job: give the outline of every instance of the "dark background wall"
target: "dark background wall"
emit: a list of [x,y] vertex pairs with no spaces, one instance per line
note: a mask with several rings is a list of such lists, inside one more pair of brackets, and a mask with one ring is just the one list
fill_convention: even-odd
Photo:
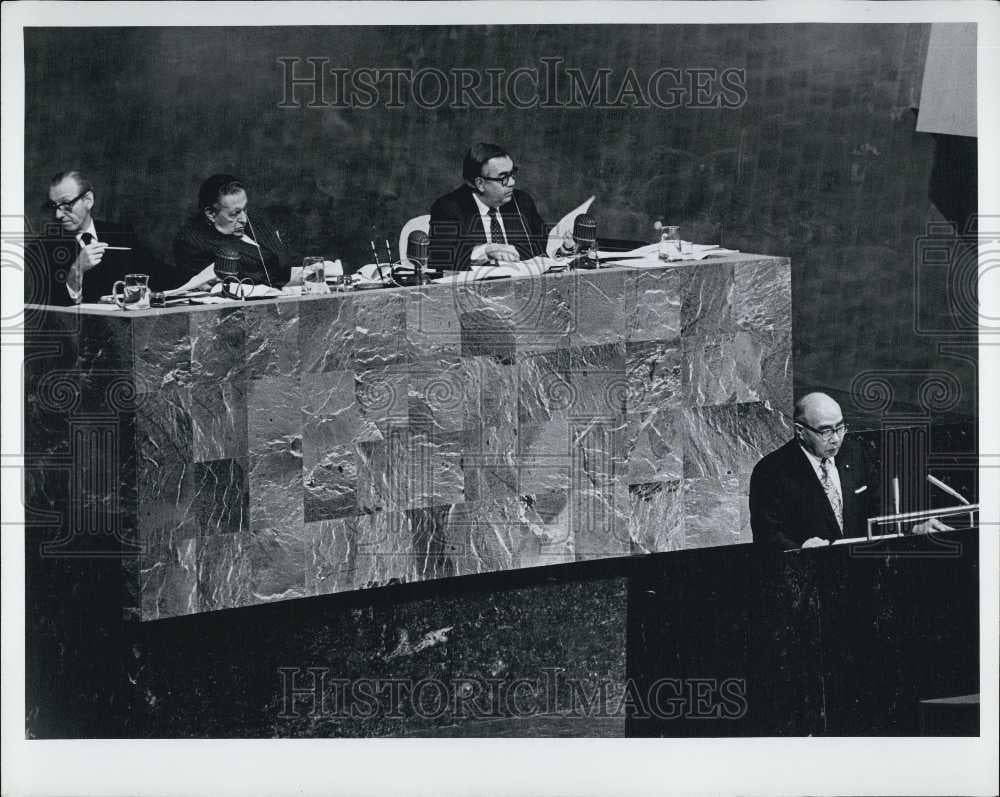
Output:
[[[975,286],[954,253],[944,267],[925,268],[916,253],[929,224],[942,218],[927,197],[936,149],[931,136],[914,132],[928,33],[927,25],[743,25],[739,26],[518,26],[501,27],[36,29],[26,31],[26,208],[38,209],[52,172],[76,165],[97,185],[98,214],[133,220],[168,259],[173,232],[191,209],[199,181],[215,171],[232,171],[250,182],[252,207],[268,209],[300,252],[341,256],[351,268],[363,264],[369,238],[396,240],[404,220],[427,211],[432,199],[457,185],[462,151],[473,140],[498,140],[512,151],[522,170],[521,186],[533,193],[544,216],[553,221],[592,193],[602,235],[650,240],[656,217],[682,225],[687,237],[751,251],[790,256],[793,262],[794,366],[796,389],[825,388],[840,396],[849,415],[870,413],[871,406],[854,406],[849,394],[858,374],[873,369],[887,373],[894,400],[911,407],[925,404],[927,373],[941,371],[946,395],[931,410],[975,415],[975,348],[964,348],[975,322]],[[644,80],[659,67],[745,68],[746,103],[738,109],[579,109],[425,110],[408,101],[402,109],[282,109],[283,57],[327,57],[333,67],[541,68],[541,57],[559,57],[589,77],[600,67],[612,69],[611,86],[618,86],[629,66]],[[951,179],[974,198],[976,186],[954,174]],[[960,343],[942,353],[941,342]]]

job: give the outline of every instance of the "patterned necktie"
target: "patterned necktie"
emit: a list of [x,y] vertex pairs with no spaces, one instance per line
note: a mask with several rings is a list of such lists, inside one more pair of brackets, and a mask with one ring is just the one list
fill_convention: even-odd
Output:
[[491,243],[498,244],[507,242],[499,222],[497,209],[494,208],[489,210],[490,222],[490,231]]
[[91,244],[94,240],[94,236],[88,232],[83,232],[80,237],[83,246],[87,246]]
[[842,498],[836,487],[830,473],[831,460],[828,458],[821,459],[821,483],[837,520],[838,527],[843,531],[843,509]]

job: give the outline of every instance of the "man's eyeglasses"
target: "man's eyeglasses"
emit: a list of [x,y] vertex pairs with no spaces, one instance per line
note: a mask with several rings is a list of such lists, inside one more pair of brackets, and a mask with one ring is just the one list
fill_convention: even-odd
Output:
[[58,211],[66,213],[70,213],[77,202],[87,194],[90,190],[85,190],[71,200],[59,202],[57,203],[49,200],[44,203],[43,208],[47,211],[54,213]]
[[481,175],[482,179],[500,183],[503,187],[508,187],[514,179],[516,179],[518,172],[518,167],[515,166],[512,170],[494,177]]
[[798,420],[798,424],[824,439],[824,441],[829,442],[836,436],[844,437],[848,429],[846,423],[841,423],[834,427],[827,426],[816,428]]

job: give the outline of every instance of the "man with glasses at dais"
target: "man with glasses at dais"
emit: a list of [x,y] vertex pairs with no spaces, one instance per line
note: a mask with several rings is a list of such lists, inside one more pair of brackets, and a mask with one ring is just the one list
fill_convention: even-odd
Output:
[[478,143],[469,148],[463,160],[463,185],[434,202],[430,212],[429,241],[429,268],[462,271],[491,262],[515,262],[546,254],[547,230],[530,195],[516,188],[518,170],[508,153],[496,144]]
[[111,294],[113,284],[129,273],[141,272],[151,276],[151,285],[156,287],[163,266],[138,240],[132,228],[126,225],[93,218],[95,195],[92,183],[77,170],[57,173],[51,180],[45,210],[58,226],[50,225],[42,235],[29,242],[26,253],[25,288],[25,303],[66,306],[87,302],[98,302],[102,295]]
[[[754,543],[780,550],[823,546],[838,539],[866,537],[868,517],[879,515],[881,495],[878,474],[860,448],[846,440],[847,430],[839,404],[827,394],[815,392],[799,398],[794,409],[795,438],[761,459],[753,470],[750,483],[749,500]],[[950,529],[935,518],[913,526],[912,533],[925,533]]]

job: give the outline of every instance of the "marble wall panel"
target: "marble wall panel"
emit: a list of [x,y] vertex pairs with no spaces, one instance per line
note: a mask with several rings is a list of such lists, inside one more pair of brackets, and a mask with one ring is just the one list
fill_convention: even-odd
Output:
[[569,527],[569,507],[565,491],[557,491],[540,496],[500,498],[454,505],[446,518],[446,534],[451,545],[457,550],[464,550],[464,555],[454,555],[456,574],[461,575],[572,561],[574,555],[572,532]]
[[355,398],[364,425],[362,435],[363,440],[378,439],[378,435],[368,439],[370,432],[369,426],[374,426],[383,438],[387,435],[388,429],[409,426],[409,388],[411,364],[397,364],[383,367],[370,368],[354,371],[355,379]]
[[539,351],[551,351],[568,346],[579,324],[578,316],[579,282],[575,275],[562,277],[542,276],[536,279],[521,280],[515,283],[513,300],[511,304],[515,343],[518,359]]
[[208,384],[194,384],[190,390],[193,437],[193,456],[195,463],[225,458],[236,458],[245,457],[248,451],[247,424],[246,380],[240,376],[230,381],[221,381]]
[[210,611],[245,606],[254,603],[251,559],[250,555],[251,535],[245,532],[230,534],[218,534],[199,539],[196,552],[197,568],[197,598],[199,611]]
[[369,293],[358,296],[354,302],[353,329],[347,341],[344,354],[351,368],[356,371],[376,368],[408,362],[412,356],[406,335],[406,306],[405,295],[401,293],[384,294]]
[[356,375],[350,371],[329,371],[316,373],[303,373],[300,378],[302,407],[301,415],[303,451],[310,451],[311,462],[319,461],[318,453],[334,446],[349,445],[382,439],[382,433],[373,421],[363,416],[361,404],[357,401]]
[[649,410],[643,413],[628,413],[626,425],[625,446],[625,457],[627,464],[627,480],[630,485],[653,481],[680,479],[683,475],[685,450],[685,426],[681,410]]
[[460,326],[461,352],[463,357],[487,356],[507,365],[515,363],[517,350],[517,321],[525,316],[515,295],[516,284],[508,281],[485,281],[456,287],[452,291]]
[[468,397],[466,387],[466,374],[458,356],[430,359],[408,365],[408,420],[410,427],[431,433],[464,430],[467,412],[466,403]]
[[621,480],[596,484],[586,477],[572,481],[570,492],[572,505],[571,512],[575,551],[577,561],[624,556],[631,553],[628,485]]
[[134,367],[136,390],[141,394],[153,392],[172,386],[188,386],[191,380],[191,353],[190,320],[187,314],[177,312],[161,315],[138,318],[133,322]]
[[461,460],[466,444],[466,433],[460,432],[427,433],[411,430],[400,436],[401,440],[405,436],[405,448],[390,446],[388,450],[391,455],[398,452],[404,456],[403,460],[389,463],[390,472],[396,468],[404,468],[406,472],[405,509],[443,505],[464,501],[464,475],[461,468]]
[[112,316],[92,316],[82,315],[77,359],[73,367],[79,387],[78,413],[83,415],[114,417],[134,410],[136,395],[133,372],[132,337],[132,326],[123,318]]
[[521,424],[518,429],[516,463],[517,495],[553,490],[569,490],[573,471],[573,461],[569,422],[565,419],[562,423]]
[[778,330],[770,332],[756,332],[752,334],[759,344],[762,352],[760,365],[761,371],[760,382],[754,391],[754,398],[763,401],[776,410],[789,411],[793,404],[792,343],[790,330]]
[[305,558],[305,583],[307,595],[325,595],[354,589],[356,567],[357,547],[355,535],[356,526],[347,519],[337,519],[304,524],[306,535]]
[[411,289],[405,293],[406,339],[412,350],[412,359],[419,360],[430,358],[458,356],[461,351],[461,333],[457,300],[452,290],[425,286]]
[[569,490],[559,490],[536,490],[531,493],[523,493],[523,500],[526,506],[526,515],[531,524],[534,546],[525,551],[522,558],[526,566],[557,564],[575,560],[575,535],[573,530],[572,507]]
[[331,371],[351,371],[348,353],[351,339],[354,333],[354,297],[348,294],[331,296],[319,301],[299,301],[299,346],[302,373],[313,373]]
[[277,303],[252,306],[245,311],[246,327],[246,369],[247,379],[252,380],[264,377],[297,377],[301,369],[301,359],[299,325],[300,319],[299,302],[281,302]]
[[684,549],[685,545],[684,524],[684,500],[683,483],[679,478],[629,485],[629,524],[632,553],[656,553]]
[[457,559],[466,554],[466,546],[464,540],[455,538],[448,533],[448,521],[453,505],[447,504],[430,507],[407,510],[406,515],[410,526],[414,556],[415,579],[422,580],[450,577],[458,574]]
[[193,460],[193,436],[189,389],[174,383],[146,396],[136,417],[136,455],[139,528],[144,536],[168,529],[174,539],[190,538],[199,534],[199,525],[194,508],[195,467]]
[[489,356],[461,357],[459,364],[465,392],[464,405],[464,428],[471,431],[478,431],[486,429],[498,430],[500,437],[506,437],[501,431],[509,431],[512,435],[516,429],[518,418],[518,405],[521,381],[519,374],[523,364],[504,364]]
[[414,581],[417,577],[418,556],[414,546],[414,539],[410,516],[405,511],[384,511],[352,518],[347,522],[354,527],[354,537],[357,547],[354,588],[360,589]]
[[750,473],[755,465],[765,454],[778,448],[793,435],[792,424],[783,414],[771,410],[762,401],[704,407],[695,407],[682,411],[684,442],[684,477],[689,478],[715,478]]
[[517,416],[519,424],[558,424],[564,428],[573,407],[575,396],[570,374],[567,350],[549,353],[536,353],[517,362],[515,376],[517,391]]
[[683,338],[682,343],[682,381],[685,405],[700,406],[750,401],[756,399],[762,383],[762,363],[764,352],[761,339],[749,332],[723,332],[700,338]]
[[307,531],[303,523],[290,519],[276,527],[255,529],[251,533],[247,542],[247,555],[250,571],[250,599],[256,603],[261,603],[303,597],[307,594],[306,573],[307,546],[311,543],[312,534]]
[[189,320],[192,386],[197,389],[237,382],[246,383],[246,337],[247,331],[246,314],[253,311],[228,307],[223,309],[190,313]]
[[280,529],[288,525],[299,525],[303,522],[302,415],[300,408],[302,400],[297,377],[268,377],[249,382],[248,402],[248,451],[250,502],[250,528],[254,531],[270,528]]
[[321,520],[352,516],[358,513],[359,450],[371,444],[343,445],[320,449],[312,448],[307,437],[303,442],[303,457],[302,468],[304,483],[304,495],[303,518],[306,523]]
[[141,618],[148,620],[193,614],[202,610],[199,602],[198,581],[198,558],[197,553],[199,542],[198,538],[186,538],[153,547],[143,555],[139,576],[141,587]]
[[627,342],[625,356],[625,372],[628,383],[627,412],[639,414],[676,409],[680,407],[683,399],[682,386],[682,353],[679,339],[665,341]]
[[770,261],[762,262],[741,264],[734,272],[734,320],[740,328],[756,331],[791,331],[791,290],[790,265]]
[[735,285],[734,266],[730,264],[701,264],[678,267],[682,282],[681,333],[684,338],[702,337],[733,329],[733,312]]
[[660,270],[644,270],[627,272],[625,278],[624,296],[626,319],[626,338],[628,342],[651,341],[672,341],[680,339],[681,327],[682,270],[668,268]]
[[621,271],[603,272],[576,271],[575,276],[577,292],[573,328],[571,334],[571,345],[579,348],[609,344],[619,344],[625,340],[628,315],[626,311],[625,273]]
[[464,478],[465,501],[472,502],[491,498],[510,497],[520,494],[519,475],[523,463],[517,458],[517,428],[512,425],[497,428],[485,426],[478,429],[465,429],[465,446],[460,464]]
[[738,476],[726,476],[719,478],[698,478],[684,479],[684,532],[685,548],[698,548],[737,544],[752,541],[749,527],[742,527],[744,516],[742,509],[746,502],[746,493],[740,493],[740,480]]
[[201,536],[231,535],[249,530],[249,489],[247,475],[247,464],[245,459],[223,459],[193,464],[193,495],[191,505]]

